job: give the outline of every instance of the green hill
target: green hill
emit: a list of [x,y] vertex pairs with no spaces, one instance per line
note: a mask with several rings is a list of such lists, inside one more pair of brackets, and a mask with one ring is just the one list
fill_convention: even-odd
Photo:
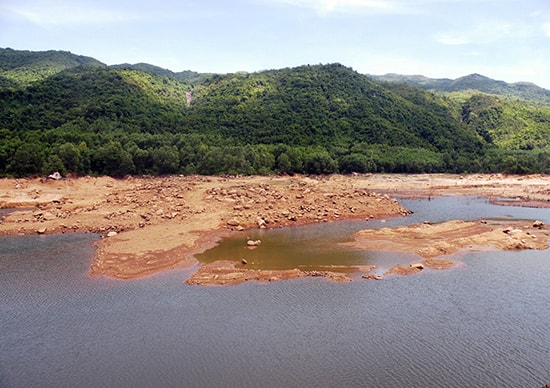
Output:
[[473,128],[487,141],[504,149],[521,150],[548,149],[550,140],[550,105],[522,101],[518,100],[514,101],[502,99],[494,95],[477,94],[466,98],[463,108],[463,119],[469,126]]
[[0,81],[0,86],[5,87],[7,86],[14,87],[18,85],[28,85],[33,82],[41,80],[58,73],[63,70],[79,66],[89,66],[104,67],[104,64],[90,57],[77,55],[64,51],[49,51],[39,52],[15,50],[7,48],[6,49],[0,48],[0,70],[2,78]]
[[308,66],[251,74],[235,74],[214,79],[195,89],[193,108],[187,112],[195,125],[194,129],[213,127],[224,136],[243,142],[270,144],[281,143],[299,146],[349,147],[359,142],[397,146],[413,146],[439,151],[449,149],[465,149],[480,143],[460,123],[458,117],[453,117],[451,103],[442,97],[419,91],[423,99],[403,93],[396,93],[341,65]]
[[[18,60],[15,50],[11,50],[8,63],[0,65],[0,166],[0,175],[34,175],[58,170],[63,173],[124,175],[129,173],[144,174],[192,173],[213,174],[372,172],[458,172],[471,171],[544,172],[550,167],[548,105],[465,93],[443,95],[401,83],[376,81],[339,64],[308,66],[251,73],[226,74],[176,73],[147,64],[106,66],[94,60],[62,52],[49,52],[34,56],[24,51]],[[36,79],[13,80],[12,69],[33,68],[31,63],[45,63],[45,71]]]
[[189,84],[198,84],[202,82],[209,77],[213,75],[209,73],[200,73],[188,70],[180,72],[174,72],[160,67],[145,63],[139,63],[137,64],[124,64],[114,65],[110,68],[118,68],[136,70],[145,72],[163,77],[167,77],[175,79],[183,82]]
[[512,84],[492,79],[488,77],[478,74],[472,74],[455,79],[434,79],[418,75],[411,75],[387,74],[380,76],[369,76],[376,80],[391,82],[404,83],[439,93],[463,92],[471,94],[480,93],[497,95],[511,99],[519,99],[528,101],[539,102],[550,104],[550,90],[542,88],[532,83],[524,82],[512,83]]

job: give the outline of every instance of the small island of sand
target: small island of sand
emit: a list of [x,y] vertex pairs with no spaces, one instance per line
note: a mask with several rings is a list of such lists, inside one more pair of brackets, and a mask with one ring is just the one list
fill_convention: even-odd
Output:
[[522,221],[509,221],[505,223],[500,221],[488,220],[466,222],[461,220],[454,220],[432,225],[428,222],[407,226],[403,226],[392,229],[388,228],[383,228],[375,230],[363,230],[356,233],[353,242],[344,244],[363,250],[400,252],[413,254],[422,260],[407,267],[398,265],[388,270],[386,274],[406,275],[416,273],[424,268],[445,269],[454,266],[453,262],[443,258],[449,255],[457,253],[498,250],[533,249],[543,250],[548,248],[548,229],[540,220],[529,223]]

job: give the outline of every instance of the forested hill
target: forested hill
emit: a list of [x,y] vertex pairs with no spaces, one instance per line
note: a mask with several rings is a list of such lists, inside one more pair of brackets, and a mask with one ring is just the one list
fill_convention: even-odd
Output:
[[375,80],[401,83],[405,83],[422,88],[426,90],[442,93],[464,92],[468,92],[469,94],[482,92],[483,93],[497,95],[509,98],[546,103],[550,104],[550,90],[542,88],[532,83],[526,82],[509,83],[492,79],[488,77],[478,74],[472,74],[455,79],[436,79],[418,75],[402,75],[389,73],[381,76],[370,76]]
[[[549,167],[548,147],[550,115],[546,105],[530,109],[518,119],[509,119],[509,106],[483,95],[469,97],[467,101],[460,101],[404,84],[379,82],[339,64],[308,66],[252,73],[217,75],[188,72],[174,73],[146,64],[109,67],[89,58],[51,52],[45,56],[54,60],[37,62],[51,68],[51,75],[42,71],[39,78],[10,78],[11,72],[20,67],[32,70],[32,65],[15,66],[14,52],[10,52],[10,64],[0,64],[0,76],[12,80],[0,87],[0,175],[29,175],[50,173],[57,170],[63,173],[120,175],[184,173],[214,174],[372,172],[500,171],[515,172],[546,171]],[[54,59],[59,54],[65,69]]]
[[167,77],[175,79],[191,85],[197,84],[201,83],[214,74],[208,73],[200,73],[188,70],[179,72],[174,72],[160,67],[145,63],[131,64],[123,64],[110,66],[113,68],[128,69],[141,71],[149,73],[163,77]]
[[53,51],[55,50],[41,52],[25,51],[0,48],[0,87],[4,87],[8,86],[15,87],[23,85],[27,85],[35,81],[41,80],[58,73],[63,70],[79,66],[97,66],[102,67],[107,66],[94,58],[77,55],[64,51]]
[[339,64],[319,66],[309,66],[271,71],[255,74],[239,74],[215,78],[195,89],[193,106],[185,113],[192,131],[210,128],[224,137],[241,142],[272,144],[282,143],[294,146],[313,146],[350,148],[359,143],[378,144],[424,148],[428,150],[439,151],[461,150],[476,151],[482,146],[476,135],[460,124],[460,118],[454,112],[450,102],[439,96],[422,92],[422,99],[410,98],[411,96],[390,91],[379,84]]

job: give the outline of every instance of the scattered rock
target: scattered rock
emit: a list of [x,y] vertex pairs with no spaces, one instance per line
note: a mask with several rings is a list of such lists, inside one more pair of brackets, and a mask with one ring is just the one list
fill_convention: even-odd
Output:
[[58,180],[62,179],[62,177],[60,173],[59,172],[55,172],[52,174],[48,175],[48,177],[46,178],[54,180]]
[[544,223],[542,221],[538,220],[536,220],[533,224],[532,226],[535,228],[542,229],[544,227]]
[[113,237],[117,235],[118,233],[114,231],[112,231],[108,233],[107,236],[108,237]]
[[410,265],[411,268],[415,268],[421,270],[425,269],[424,268],[424,264],[420,263],[414,263]]
[[39,234],[43,234],[46,233],[47,228],[43,227],[45,228],[41,228],[37,230],[38,235]]
[[240,224],[239,220],[238,220],[234,218],[232,219],[231,219],[227,221],[227,225],[232,226],[239,226]]
[[247,242],[247,246],[252,247],[259,246],[261,244],[261,240],[248,240]]
[[366,274],[362,275],[363,280],[364,279],[371,280],[382,280],[382,276],[375,274]]
[[259,217],[257,217],[257,223],[259,228],[266,228],[266,222],[263,218]]
[[422,270],[416,267],[405,267],[399,264],[396,265],[385,272],[385,275],[397,275],[404,276],[413,274],[417,273],[421,271]]
[[247,260],[243,258],[241,261],[242,264],[244,265],[248,264]]

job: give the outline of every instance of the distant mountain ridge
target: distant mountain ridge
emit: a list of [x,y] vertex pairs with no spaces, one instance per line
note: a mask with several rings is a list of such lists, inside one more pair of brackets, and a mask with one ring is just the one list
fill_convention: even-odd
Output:
[[[122,68],[142,71],[159,76],[168,77],[190,84],[198,84],[215,74],[188,70],[176,72],[154,65],[145,63],[130,64],[126,63],[109,66],[91,57],[74,54],[70,52],[57,50],[41,51],[15,50],[10,48],[0,48],[0,86],[5,87],[42,79],[69,68],[81,66],[88,66]],[[431,78],[421,75],[404,75],[392,73],[382,75],[375,75],[367,74],[367,76],[377,81],[400,83],[404,83],[430,91],[441,93],[448,93],[468,91],[474,91],[539,102],[550,103],[550,91],[529,82],[508,83],[490,78],[476,73],[454,79],[444,78]]]
[[444,78],[438,79],[430,78],[420,75],[403,75],[390,73],[383,75],[370,75],[373,79],[385,82],[404,83],[422,88],[426,90],[443,93],[474,91],[490,94],[500,95],[511,98],[517,98],[532,101],[550,103],[550,90],[545,89],[529,82],[508,83],[490,78],[476,73],[453,79]]

